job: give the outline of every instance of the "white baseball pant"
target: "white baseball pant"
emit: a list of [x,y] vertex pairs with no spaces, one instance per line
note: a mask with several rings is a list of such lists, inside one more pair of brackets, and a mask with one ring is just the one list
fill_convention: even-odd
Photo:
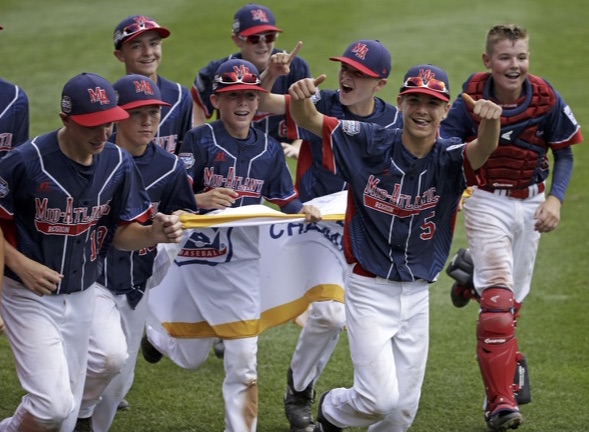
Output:
[[[258,336],[254,337],[224,340],[224,365],[225,377],[222,388],[225,408],[225,432],[255,432],[257,425],[258,390],[257,383],[257,348]],[[211,338],[179,339],[158,332],[149,326],[146,326],[146,332],[149,340],[158,350],[179,366],[188,369],[195,369],[202,365],[207,358],[215,339]]]
[[73,431],[76,422],[85,380],[90,329],[94,306],[94,286],[77,293],[39,296],[26,288],[20,283],[5,277],[2,288],[1,313],[6,324],[6,334],[14,356],[17,374],[22,387],[27,393],[22,399],[13,416],[0,422],[0,432],[11,432],[20,430],[21,423],[28,413],[48,428],[61,428],[65,432]]
[[428,283],[424,281],[410,282],[393,282],[379,277],[373,278],[357,275],[349,271],[347,277],[345,300],[346,323],[352,360],[354,368],[354,383],[351,389],[339,388],[331,390],[323,400],[322,411],[327,420],[340,427],[369,427],[369,432],[404,432],[410,427],[416,415],[427,361],[429,337],[429,298]]
[[472,195],[464,201],[463,207],[465,228],[474,265],[474,284],[480,295],[485,288],[493,286],[506,287],[513,291],[516,302],[522,303],[529,292],[541,234],[534,230],[534,215],[539,205],[546,199],[543,193],[521,200],[474,188]]

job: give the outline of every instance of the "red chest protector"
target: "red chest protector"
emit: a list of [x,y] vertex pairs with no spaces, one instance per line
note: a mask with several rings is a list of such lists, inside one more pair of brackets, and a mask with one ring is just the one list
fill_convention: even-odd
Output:
[[[552,88],[542,79],[529,74],[525,84],[526,90],[521,102],[514,109],[504,109],[501,119],[501,131],[498,147],[478,173],[479,185],[499,189],[523,189],[533,183],[534,174],[539,170],[544,170],[548,168],[548,160],[546,156],[547,145],[541,132],[541,127],[545,118],[554,106],[556,102],[556,97]],[[473,75],[466,85],[466,92],[476,100],[482,98],[491,99],[491,88],[490,73],[478,73]],[[478,126],[478,120],[469,108],[469,113],[474,123]]]

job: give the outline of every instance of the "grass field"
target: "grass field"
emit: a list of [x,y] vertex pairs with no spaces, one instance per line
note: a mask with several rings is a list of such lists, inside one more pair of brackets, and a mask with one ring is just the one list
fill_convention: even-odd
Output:
[[[434,63],[449,72],[453,97],[469,74],[482,68],[480,57],[486,30],[498,22],[515,21],[526,27],[531,33],[531,71],[548,79],[567,101],[581,125],[589,125],[589,80],[589,11],[584,0],[570,0],[558,3],[550,0],[486,1],[459,0],[410,2],[394,0],[341,1],[301,0],[286,2],[268,2],[284,32],[276,45],[289,51],[300,38],[305,44],[300,54],[310,63],[312,74],[327,73],[325,88],[336,88],[337,66],[327,58],[341,53],[352,40],[363,38],[380,39],[392,53],[393,67],[388,86],[380,93],[385,100],[393,101],[405,71],[416,63]],[[171,30],[172,36],[165,41],[161,75],[190,87],[197,70],[210,60],[235,51],[229,37],[233,14],[244,2],[217,0],[213,2],[197,0],[142,1],[0,0],[0,59],[0,76],[21,86],[29,94],[32,136],[59,127],[60,91],[67,80],[81,71],[95,72],[114,82],[123,74],[123,66],[112,55],[112,29],[123,17],[135,13],[146,13]],[[589,182],[589,151],[585,144],[574,147],[575,169],[563,208],[560,228],[542,238],[532,290],[524,305],[517,329],[520,349],[527,355],[530,371],[533,403],[522,407],[525,423],[519,430],[541,432],[579,432],[589,430],[589,377],[587,308],[589,293],[586,286],[589,272],[588,235],[584,223],[589,212],[587,189]],[[454,309],[448,296],[450,281],[444,274],[431,288],[431,338],[429,362],[419,411],[412,432],[484,432],[481,409],[483,391],[474,357],[476,306]],[[139,358],[135,384],[128,397],[132,410],[118,414],[112,432],[198,432],[223,430],[222,363],[212,355],[201,370],[186,372],[166,360],[153,366]],[[290,324],[269,330],[261,336],[258,363],[260,397],[258,431],[262,432],[288,432],[282,406],[286,371],[300,330]],[[0,419],[11,415],[23,394],[15,374],[10,351],[5,339],[0,337]],[[352,372],[345,333],[317,386],[317,392],[336,386],[350,386]],[[460,216],[452,251],[466,244]]]

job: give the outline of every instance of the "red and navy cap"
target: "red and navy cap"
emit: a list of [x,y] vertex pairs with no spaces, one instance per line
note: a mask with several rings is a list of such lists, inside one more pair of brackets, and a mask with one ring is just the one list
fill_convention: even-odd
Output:
[[115,91],[111,84],[105,79],[96,74],[84,72],[70,79],[65,85],[62,91],[61,106],[61,112],[70,116],[73,121],[78,124],[85,127],[93,127],[125,119],[129,117],[128,113],[117,105],[117,100]]
[[159,34],[161,38],[166,38],[170,35],[170,31],[166,28],[162,27],[150,17],[142,15],[132,15],[122,20],[115,28],[113,35],[113,42],[116,50],[120,49],[122,45],[143,33],[147,31],[155,31]]
[[121,78],[112,85],[118,97],[118,106],[126,110],[144,106],[160,105],[161,106],[170,106],[170,104],[162,100],[160,90],[156,83],[149,78],[145,76],[137,74],[130,74]]
[[250,3],[238,10],[234,15],[233,30],[233,34],[240,36],[246,36],[270,32],[282,32],[282,30],[275,26],[276,22],[273,14],[267,7],[251,3]]
[[414,65],[405,75],[404,80],[399,93],[401,95],[412,93],[417,93],[426,94],[437,98],[447,102],[450,98],[450,94],[449,81],[446,73],[440,68],[430,64]]
[[389,51],[384,47],[380,41],[376,40],[359,40],[349,45],[341,57],[331,57],[330,60],[334,61],[338,61],[351,66],[369,76],[375,78],[387,78],[391,70],[391,57]]
[[213,83],[213,92],[216,93],[240,90],[250,90],[268,92],[264,88],[260,86],[261,82],[259,71],[252,63],[242,59],[233,59],[222,63],[216,71]]

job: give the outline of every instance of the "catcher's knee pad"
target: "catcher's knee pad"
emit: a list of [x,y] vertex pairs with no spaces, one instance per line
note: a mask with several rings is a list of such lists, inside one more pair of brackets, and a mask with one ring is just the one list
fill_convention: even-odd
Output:
[[487,396],[489,412],[493,412],[495,408],[501,405],[516,407],[513,390],[513,384],[516,367],[517,344],[515,336],[514,302],[513,293],[508,289],[497,287],[492,287],[483,291],[480,300],[480,312],[477,324],[477,357]]

